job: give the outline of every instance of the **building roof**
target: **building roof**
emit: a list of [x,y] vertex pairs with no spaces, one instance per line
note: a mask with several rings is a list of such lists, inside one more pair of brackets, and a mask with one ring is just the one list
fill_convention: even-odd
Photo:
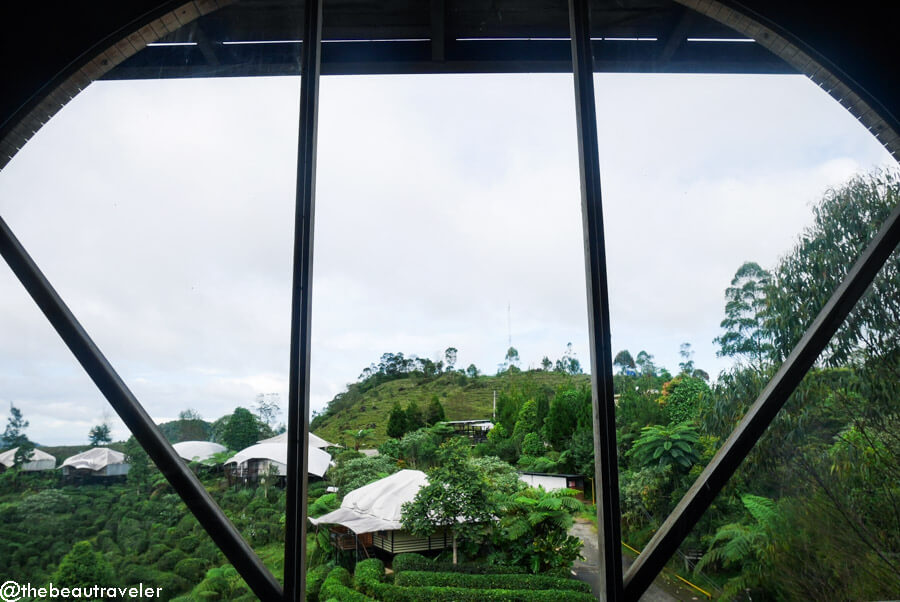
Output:
[[209,459],[215,454],[227,451],[226,447],[217,443],[206,441],[183,441],[172,445],[178,455],[182,458],[189,461],[204,461]]
[[[329,447],[339,447],[341,446],[331,443],[330,443],[311,432],[308,435],[309,446],[314,448],[325,449]],[[287,441],[287,433],[283,433],[270,438],[258,441],[258,443],[282,443]]]
[[[286,438],[280,441],[258,443],[242,450],[229,459],[225,464],[242,464],[254,460],[266,460],[274,463],[278,471],[278,476],[287,476],[287,443]],[[308,462],[307,473],[313,475],[322,477],[331,464],[331,456],[326,452],[311,445],[308,448]]]
[[97,447],[68,458],[62,463],[61,467],[67,466],[74,469],[85,469],[95,471],[100,470],[111,464],[125,464],[125,454],[105,447]]
[[[52,461],[55,467],[56,458],[53,456],[45,452],[35,448],[31,457],[27,464],[35,463],[41,461]],[[0,464],[1,464],[7,467],[13,467],[15,454],[20,448],[16,447],[0,454]]]
[[404,503],[412,501],[420,489],[429,483],[424,472],[406,469],[352,491],[345,496],[340,508],[321,517],[308,519],[314,524],[340,524],[359,534],[385,530],[401,530],[401,508]]

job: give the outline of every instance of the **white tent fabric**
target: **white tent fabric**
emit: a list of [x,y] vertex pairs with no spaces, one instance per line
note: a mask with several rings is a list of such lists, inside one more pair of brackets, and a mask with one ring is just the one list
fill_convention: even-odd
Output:
[[217,443],[206,441],[183,441],[173,445],[174,450],[182,458],[189,461],[204,461],[209,459],[215,454],[227,451],[227,448]]
[[[239,452],[227,461],[226,464],[243,464],[253,460],[266,460],[276,467],[278,476],[285,476],[287,468],[287,444],[286,439],[280,442],[260,442]],[[324,475],[331,463],[331,456],[326,452],[311,445],[308,448],[308,473],[320,477]]]
[[93,448],[66,459],[61,466],[68,466],[74,469],[85,469],[93,471],[101,470],[112,464],[125,464],[125,454],[106,448]]
[[406,469],[350,492],[345,496],[340,508],[317,519],[313,518],[308,519],[314,524],[340,524],[359,534],[384,530],[401,530],[401,508],[404,503],[412,501],[420,489],[428,483],[426,475],[420,471]]
[[[25,463],[21,466],[21,470],[26,471],[30,471],[51,470],[55,468],[56,462],[56,457],[38,449],[34,449],[30,461]],[[0,464],[9,468],[14,467],[15,455],[19,447],[0,453]]]
[[[336,445],[328,442],[315,434],[310,432],[309,435],[309,446],[314,448],[325,449],[329,447],[339,447]],[[259,441],[257,443],[282,443],[287,441],[287,433],[283,433],[273,437]]]

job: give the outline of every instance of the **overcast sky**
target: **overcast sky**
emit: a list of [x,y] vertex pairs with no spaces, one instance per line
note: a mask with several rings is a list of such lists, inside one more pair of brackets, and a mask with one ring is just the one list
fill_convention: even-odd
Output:
[[[286,406],[291,258],[299,78],[96,82],[51,120],[0,174],[0,212],[155,420],[165,421],[192,407],[209,421],[253,402],[257,394],[278,393]],[[572,79],[570,75],[323,77],[321,94],[314,268],[312,388],[313,409],[320,409],[386,350],[436,359],[451,345],[459,348],[459,364],[495,373],[511,338],[526,368],[560,356],[570,341],[584,366],[590,365]],[[827,189],[861,170],[895,163],[875,139],[830,97],[800,76],[598,75],[596,81],[614,349],[646,350],[675,372],[680,342],[693,344],[696,364],[714,375],[727,366],[713,345],[723,314],[723,293],[736,269],[747,259],[771,268],[811,218],[810,206]],[[5,265],[0,268],[0,421],[14,403],[31,423],[27,435],[43,444],[85,444],[89,428],[113,413]],[[114,418],[114,438],[123,439],[128,431]]]

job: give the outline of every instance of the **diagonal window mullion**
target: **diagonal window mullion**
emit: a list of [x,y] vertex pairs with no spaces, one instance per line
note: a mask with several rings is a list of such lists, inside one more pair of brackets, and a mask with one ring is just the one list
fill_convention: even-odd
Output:
[[45,316],[95,384],[204,529],[238,571],[255,594],[265,600],[281,598],[282,588],[207,491],[199,480],[180,458],[152,419],[82,326],[25,249],[4,220],[0,217],[0,253]]

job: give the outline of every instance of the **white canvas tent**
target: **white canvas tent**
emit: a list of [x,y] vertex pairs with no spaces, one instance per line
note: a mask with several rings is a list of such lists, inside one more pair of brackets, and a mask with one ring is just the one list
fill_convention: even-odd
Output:
[[[227,461],[225,465],[236,464],[239,472],[239,476],[254,476],[267,473],[272,466],[278,476],[286,476],[287,466],[287,443],[286,438],[279,442],[261,442],[242,450]],[[308,450],[308,474],[320,477],[324,476],[331,463],[331,456],[326,452],[315,447],[310,443]]]
[[227,451],[226,447],[217,443],[206,441],[183,441],[173,445],[174,449],[179,456],[185,460],[203,462],[210,459],[215,454]]
[[125,462],[125,454],[108,448],[98,447],[86,451],[66,459],[61,466],[64,475],[88,473],[93,476],[104,476],[109,477],[126,475],[131,466]]
[[345,496],[340,508],[317,519],[313,518],[308,519],[314,524],[338,524],[348,528],[357,534],[401,529],[401,508],[404,503],[412,501],[420,489],[428,483],[426,475],[420,471],[406,469],[350,492]]
[[[38,449],[34,449],[29,461],[21,465],[20,469],[23,471],[34,471],[51,470],[55,468],[56,464],[56,458],[49,454]],[[19,448],[17,447],[0,454],[0,466],[11,469],[14,465],[15,455]]]
[[[339,446],[328,442],[315,434],[310,432],[308,441],[310,447],[322,449],[325,449],[329,447],[341,447]],[[258,443],[285,443],[287,440],[287,433],[283,433],[273,437],[259,441]]]

